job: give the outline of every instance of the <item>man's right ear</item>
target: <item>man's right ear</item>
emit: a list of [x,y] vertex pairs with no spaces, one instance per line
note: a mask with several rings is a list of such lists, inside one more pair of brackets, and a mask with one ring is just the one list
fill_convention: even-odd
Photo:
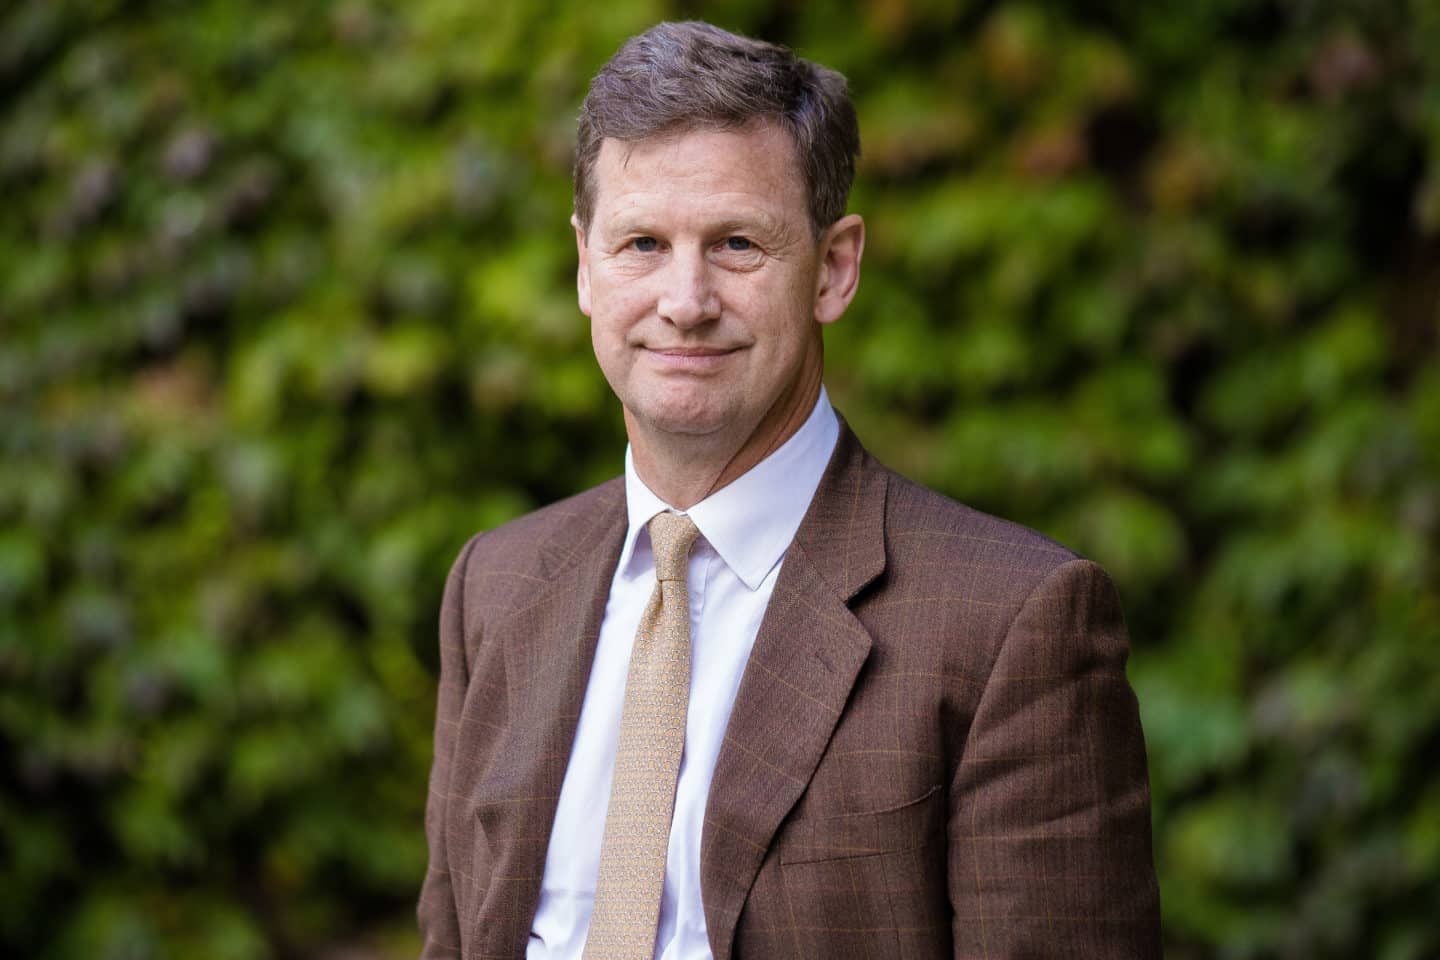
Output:
[[572,214],[570,221],[575,231],[578,260],[576,284],[579,307],[582,313],[588,317],[591,313],[590,279],[589,274],[588,253],[585,232],[580,223],[577,216]]

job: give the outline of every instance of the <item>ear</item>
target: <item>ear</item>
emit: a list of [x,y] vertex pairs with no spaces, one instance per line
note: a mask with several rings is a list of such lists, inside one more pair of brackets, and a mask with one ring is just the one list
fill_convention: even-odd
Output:
[[588,249],[585,232],[575,215],[571,216],[570,221],[575,230],[578,260],[577,275],[576,280],[579,308],[584,315],[591,316],[591,295],[588,256]]
[[835,322],[843,314],[857,291],[865,236],[864,221],[859,215],[851,214],[839,219],[827,229],[820,242],[820,266],[818,270],[815,304],[815,318],[818,323],[827,324]]

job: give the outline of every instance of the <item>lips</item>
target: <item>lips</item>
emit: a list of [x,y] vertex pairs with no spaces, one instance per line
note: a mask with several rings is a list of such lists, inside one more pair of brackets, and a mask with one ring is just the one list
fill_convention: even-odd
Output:
[[650,352],[669,357],[704,357],[725,355],[739,348],[707,347],[646,347]]
[[645,352],[660,366],[677,370],[699,371],[718,365],[742,348],[735,347],[686,346],[672,347],[644,347]]

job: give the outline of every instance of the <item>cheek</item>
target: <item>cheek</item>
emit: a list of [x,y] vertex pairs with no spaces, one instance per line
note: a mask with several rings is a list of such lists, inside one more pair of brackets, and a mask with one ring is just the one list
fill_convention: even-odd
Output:
[[792,285],[777,285],[761,290],[749,290],[743,300],[736,301],[737,314],[747,318],[752,333],[765,342],[768,349],[781,354],[791,354],[802,348],[813,331],[813,303]]
[[644,316],[640,301],[632,295],[618,295],[612,290],[601,296],[592,297],[592,309],[590,315],[590,329],[592,344],[597,355],[602,358],[618,359],[626,353],[627,345],[632,333]]
[[642,280],[627,281],[620,278],[611,277],[597,278],[592,275],[591,298],[591,318],[612,328],[621,328],[632,324],[643,318],[653,300]]

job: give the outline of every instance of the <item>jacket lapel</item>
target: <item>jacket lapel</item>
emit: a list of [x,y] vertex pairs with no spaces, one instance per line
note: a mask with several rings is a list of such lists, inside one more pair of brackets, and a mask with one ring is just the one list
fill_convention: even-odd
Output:
[[715,960],[729,960],[738,917],[775,832],[808,786],[871,647],[871,637],[849,608],[849,601],[883,571],[886,474],[864,451],[842,420],[840,439],[807,514],[788,550],[741,683],[717,762],[707,803],[701,859],[702,891],[709,938]]
[[522,956],[539,896],[548,842],[588,680],[611,581],[623,540],[626,519],[623,486],[616,482],[603,491],[601,501],[575,513],[542,547],[537,589],[499,623],[490,626],[504,635],[508,701],[503,738],[480,786],[477,811],[485,837],[491,838],[492,872],[481,914],[503,921],[479,924],[480,954]]

